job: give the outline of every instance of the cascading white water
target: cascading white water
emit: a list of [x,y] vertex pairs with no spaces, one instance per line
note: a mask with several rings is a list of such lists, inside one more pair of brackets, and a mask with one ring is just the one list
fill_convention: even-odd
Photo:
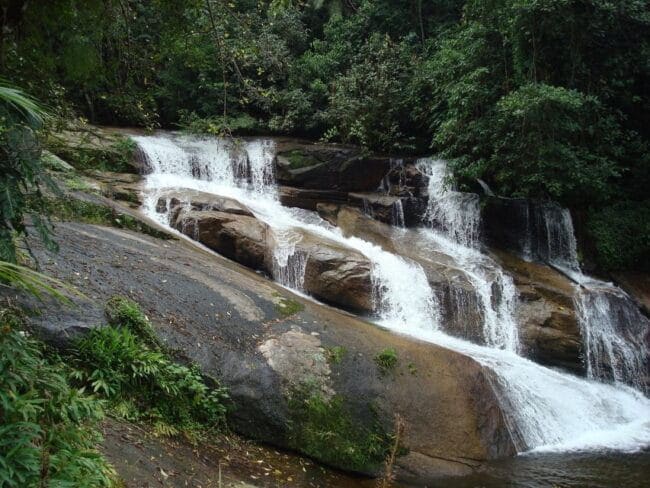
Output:
[[429,178],[428,189],[429,201],[425,219],[429,221],[430,225],[441,230],[454,241],[466,247],[476,247],[479,241],[480,219],[479,199],[478,195],[454,191],[449,185],[449,175],[445,161],[426,158],[418,160],[416,167]]
[[457,262],[473,284],[481,305],[483,318],[483,334],[486,345],[514,351],[518,348],[518,329],[514,316],[516,304],[516,290],[511,277],[504,273],[497,263],[477,250],[480,224],[480,209],[477,195],[456,192],[448,187],[448,172],[444,161],[426,158],[418,161],[417,168],[429,178],[428,189],[428,206],[425,218],[434,231],[427,234],[428,238],[435,242],[439,248]]
[[537,206],[538,220],[538,231],[544,237],[539,239],[538,248],[538,253],[546,260],[550,263],[558,267],[575,271],[579,270],[577,247],[570,211],[552,202],[545,202]]
[[[540,366],[517,355],[510,345],[512,338],[494,338],[494,347],[484,347],[451,337],[439,331],[438,301],[420,265],[355,237],[347,238],[311,211],[282,208],[267,178],[273,172],[269,153],[272,143],[260,142],[261,146],[247,145],[246,178],[241,176],[242,156],[229,142],[217,139],[205,140],[171,135],[162,137],[135,137],[153,171],[146,178],[144,211],[155,219],[157,199],[170,189],[192,189],[234,198],[247,206],[272,228],[278,242],[275,258],[281,271],[296,257],[296,229],[337,242],[364,254],[371,261],[379,322],[384,327],[450,348],[472,357],[493,372],[494,386],[500,397],[504,413],[520,451],[532,449],[609,449],[636,450],[650,445],[650,401],[639,393],[623,386],[612,386],[585,380]],[[466,267],[477,266],[475,287],[490,282],[478,267],[480,254],[476,249],[466,248],[444,236],[431,231],[432,239],[438,239],[451,255],[461,262],[464,254]],[[299,265],[283,278],[280,270],[276,276],[287,286],[300,288]],[[506,298],[501,312],[494,308],[496,327],[501,319],[512,315]],[[511,295],[505,280],[499,287],[501,297]],[[492,264],[483,262],[482,266],[489,268]],[[495,330],[508,331],[507,326]],[[253,172],[262,176],[256,180]]]
[[630,385],[641,391],[647,391],[646,378],[649,372],[648,364],[649,360],[645,337],[650,334],[650,320],[642,314],[628,296],[623,291],[611,284],[583,277],[583,286],[577,288],[575,300],[583,342],[588,378],[603,379]]
[[405,221],[404,208],[401,199],[399,199],[393,204],[392,211],[392,225],[402,228],[405,227]]
[[296,245],[302,240],[302,235],[289,229],[279,229],[275,231],[276,243],[273,259],[273,276],[274,280],[286,287],[302,292],[304,281],[306,262],[306,254],[296,251]]
[[626,293],[614,285],[585,275],[581,272],[577,254],[577,245],[570,212],[554,203],[543,203],[538,213],[538,226],[546,230],[540,252],[549,263],[562,270],[577,283],[574,300],[582,335],[588,377],[628,384],[644,392],[647,388],[646,380],[649,358],[644,336],[650,333],[650,320],[641,313]]

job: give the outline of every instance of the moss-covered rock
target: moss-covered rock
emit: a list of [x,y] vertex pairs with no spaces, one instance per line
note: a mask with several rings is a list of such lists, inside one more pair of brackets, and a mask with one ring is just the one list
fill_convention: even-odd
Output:
[[135,141],[123,135],[106,131],[96,127],[86,126],[51,134],[47,142],[47,147],[51,152],[65,161],[78,170],[86,171],[91,170],[109,171],[125,173],[139,173],[140,167],[137,158]]
[[289,404],[289,410],[291,415],[290,442],[294,448],[327,464],[348,470],[364,473],[377,473],[389,451],[392,438],[383,428],[374,410],[368,405],[365,426],[358,416],[353,416],[346,406],[345,399],[339,395],[328,398],[317,389],[309,385],[301,385],[292,392]]

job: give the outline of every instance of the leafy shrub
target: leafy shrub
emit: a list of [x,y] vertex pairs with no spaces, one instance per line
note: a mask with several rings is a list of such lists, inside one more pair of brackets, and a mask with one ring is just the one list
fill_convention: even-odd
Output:
[[588,219],[588,230],[594,240],[598,265],[603,269],[611,271],[625,269],[650,271],[650,200],[642,202],[623,202],[612,205],[599,210],[591,210]]
[[13,236],[23,234],[26,230],[24,215],[28,215],[45,244],[51,249],[56,249],[56,245],[50,240],[47,221],[43,219],[44,209],[41,189],[44,185],[53,191],[57,191],[57,187],[45,173],[41,159],[41,146],[38,132],[42,127],[45,113],[38,103],[18,90],[5,84],[0,79],[0,260],[16,263],[16,251]]
[[199,425],[204,429],[215,430],[225,425],[225,400],[228,396],[222,387],[208,387],[197,368],[176,364],[164,353],[151,344],[152,340],[148,322],[134,303],[117,297],[113,302],[114,306],[109,318],[114,325],[96,329],[80,340],[77,346],[76,357],[79,369],[77,379],[90,386],[92,390],[108,399],[117,412],[131,419],[142,419],[151,421],[160,432],[175,433],[179,431],[197,431]]
[[102,402],[85,394],[83,389],[72,388],[68,382],[66,366],[58,361],[45,359],[40,344],[26,336],[20,320],[13,311],[5,309],[0,313],[0,486],[10,488],[14,487],[43,486],[106,487],[111,486],[114,473],[105,460],[94,448],[102,440],[94,425],[103,417]]
[[193,112],[180,111],[180,117],[179,124],[182,129],[190,133],[197,134],[207,134],[217,136],[222,136],[234,134],[249,133],[253,132],[258,126],[257,121],[251,116],[246,114],[242,114],[235,116],[227,116],[226,118],[218,116],[210,117],[201,117]]
[[105,314],[108,320],[109,325],[116,327],[125,327],[133,331],[136,335],[144,340],[151,346],[155,348],[160,347],[160,343],[155,334],[148,319],[136,302],[125,297],[119,296],[114,296],[106,303],[105,310]]

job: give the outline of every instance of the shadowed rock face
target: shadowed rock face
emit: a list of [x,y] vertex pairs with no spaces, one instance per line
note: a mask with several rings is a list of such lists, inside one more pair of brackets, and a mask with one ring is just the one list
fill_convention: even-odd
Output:
[[277,180],[280,184],[307,189],[349,191],[375,191],[390,168],[389,157],[369,157],[362,154],[360,149],[355,147],[331,145],[300,143],[295,141],[279,144],[276,158]]
[[[487,459],[514,454],[514,448],[486,371],[472,359],[440,347],[397,336],[338,311],[295,296],[262,277],[234,263],[201,250],[184,241],[166,241],[126,231],[83,224],[62,223],[57,225],[55,239],[64,244],[57,256],[49,255],[39,242],[29,242],[44,272],[82,288],[88,299],[75,298],[79,307],[70,309],[54,303],[36,304],[44,313],[33,318],[35,330],[63,341],[101,323],[103,303],[116,293],[128,296],[140,303],[164,343],[198,365],[204,373],[217,377],[229,388],[234,407],[230,422],[235,430],[253,438],[315,455],[304,446],[294,443],[295,418],[290,394],[298,385],[315,383],[342,402],[342,410],[355,428],[392,430],[393,415],[399,411],[407,425],[404,444],[410,449],[408,455],[398,458],[398,475],[423,481],[446,474],[466,473]],[[380,375],[373,358],[387,347],[395,348],[399,363],[389,375]],[[301,302],[305,309],[287,317],[277,311],[280,296]],[[341,347],[344,353],[338,362],[323,363],[328,348]],[[288,369],[286,359],[297,354],[299,367]],[[305,346],[303,353],[292,351],[297,343]],[[373,473],[379,467],[368,464],[366,472]]]

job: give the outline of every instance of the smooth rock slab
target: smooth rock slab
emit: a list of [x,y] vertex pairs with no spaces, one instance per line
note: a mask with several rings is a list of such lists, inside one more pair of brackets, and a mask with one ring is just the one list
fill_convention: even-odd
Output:
[[[66,321],[95,323],[96,319],[88,310],[101,310],[105,301],[115,294],[125,295],[140,303],[162,341],[207,374],[218,378],[228,387],[233,404],[230,422],[234,430],[255,439],[300,451],[302,447],[291,442],[292,415],[278,362],[273,366],[259,350],[260,346],[295,330],[318,338],[323,348],[340,347],[345,351],[339,363],[329,363],[328,386],[342,399],[344,410],[354,424],[362,429],[376,420],[390,433],[395,413],[400,413],[407,425],[404,442],[410,454],[398,458],[398,475],[426,483],[430,478],[472,470],[483,461],[514,454],[514,447],[496,396],[490,385],[489,372],[471,358],[438,346],[415,341],[389,332],[338,311],[295,296],[266,279],[230,261],[208,253],[182,240],[167,241],[131,232],[83,224],[60,223],[56,228],[55,239],[62,244],[59,254],[50,255],[39,242],[31,240],[30,245],[40,263],[43,272],[82,288],[87,299],[75,297],[78,307],[68,314],[59,303],[38,304],[42,315],[33,317],[36,330],[67,330]],[[388,346],[396,350],[399,362],[389,375],[380,375],[373,358]],[[289,296],[303,304],[304,310],[285,318],[276,309],[277,296]],[[324,379],[328,369],[319,368]]]

